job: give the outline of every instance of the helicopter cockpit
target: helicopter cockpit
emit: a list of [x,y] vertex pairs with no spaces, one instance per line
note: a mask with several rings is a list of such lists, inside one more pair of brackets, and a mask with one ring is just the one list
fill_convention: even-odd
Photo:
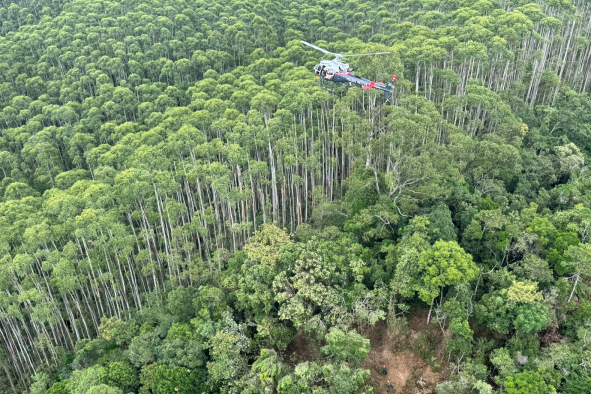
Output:
[[323,65],[319,64],[314,67],[314,71],[317,76],[320,76],[323,71],[324,68]]
[[342,73],[350,73],[353,71],[347,63],[342,62],[338,62],[334,61],[322,61],[314,67],[314,71],[316,75],[322,78],[329,80],[335,75],[333,74]]

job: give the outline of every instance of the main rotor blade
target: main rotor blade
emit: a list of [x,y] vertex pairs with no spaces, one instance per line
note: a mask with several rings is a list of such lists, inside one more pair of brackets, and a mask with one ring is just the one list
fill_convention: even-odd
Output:
[[378,52],[376,53],[359,54],[345,55],[341,55],[341,57],[352,57],[365,56],[378,55],[385,54],[389,54],[392,52]]
[[328,54],[335,55],[335,54],[324,49],[307,42],[303,41],[299,41],[302,43],[305,45],[306,45],[322,52],[326,54]]

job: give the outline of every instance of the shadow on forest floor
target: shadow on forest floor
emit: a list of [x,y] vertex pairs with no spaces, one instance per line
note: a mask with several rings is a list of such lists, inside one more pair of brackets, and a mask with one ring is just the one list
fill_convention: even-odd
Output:
[[294,366],[298,363],[314,360],[321,353],[319,344],[315,343],[307,338],[303,331],[299,330],[285,350],[287,357],[286,361],[291,365]]

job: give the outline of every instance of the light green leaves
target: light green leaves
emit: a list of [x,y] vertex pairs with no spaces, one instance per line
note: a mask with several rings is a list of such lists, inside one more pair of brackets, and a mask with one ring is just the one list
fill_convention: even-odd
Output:
[[285,230],[280,229],[273,225],[269,224],[263,226],[262,229],[249,239],[249,242],[245,245],[244,250],[249,258],[265,265],[274,265],[279,257],[279,251],[282,246],[290,243],[291,241],[289,236]]
[[437,241],[431,248],[422,253],[418,262],[420,278],[415,286],[415,290],[418,291],[420,297],[424,302],[431,303],[433,298],[437,297],[443,287],[457,284],[475,279],[479,271],[472,259],[472,256],[464,251],[455,241]]
[[322,349],[323,353],[334,359],[337,363],[345,361],[354,366],[360,365],[368,356],[370,348],[370,343],[369,339],[364,338],[354,330],[348,330],[344,331],[333,326],[325,338],[327,344]]

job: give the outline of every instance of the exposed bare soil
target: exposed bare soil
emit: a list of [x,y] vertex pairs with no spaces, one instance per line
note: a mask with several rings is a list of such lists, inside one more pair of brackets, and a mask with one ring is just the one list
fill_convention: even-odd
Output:
[[[394,385],[394,394],[413,394],[420,393],[422,388],[424,393],[433,392],[436,384],[448,378],[445,348],[446,337],[437,325],[426,323],[428,310],[418,312],[407,324],[390,330],[383,321],[364,330],[360,330],[366,338],[370,339],[371,349],[368,359],[362,366],[371,371],[371,383],[376,394],[386,393],[386,384],[388,380]],[[292,365],[302,362],[309,361],[319,355],[319,344],[309,343],[305,335],[299,331],[286,350],[287,360]],[[433,347],[432,353],[440,367],[436,373],[421,357],[417,350],[417,341],[424,340],[424,336],[428,336]],[[387,376],[381,375],[382,365],[386,365],[388,372]]]
[[314,354],[318,352],[318,349],[314,349],[314,346],[310,343],[308,341],[303,331],[298,331],[294,338],[285,350],[285,354],[289,355],[287,360],[290,364],[295,365],[298,363],[312,360]]
[[[443,353],[445,344],[443,332],[433,324],[426,325],[427,311],[418,314],[409,321],[407,328],[395,329],[390,333],[385,323],[381,322],[365,332],[371,343],[371,350],[367,362],[363,365],[370,370],[375,394],[386,393],[386,384],[388,380],[394,385],[394,393],[405,394],[420,393],[421,388],[434,391],[435,385],[447,378],[446,367],[446,358]],[[434,372],[431,368],[413,349],[413,343],[419,339],[423,333],[427,333],[438,342],[434,350],[434,355],[441,366],[440,372]],[[382,365],[386,365],[388,372],[386,376],[381,375]]]

